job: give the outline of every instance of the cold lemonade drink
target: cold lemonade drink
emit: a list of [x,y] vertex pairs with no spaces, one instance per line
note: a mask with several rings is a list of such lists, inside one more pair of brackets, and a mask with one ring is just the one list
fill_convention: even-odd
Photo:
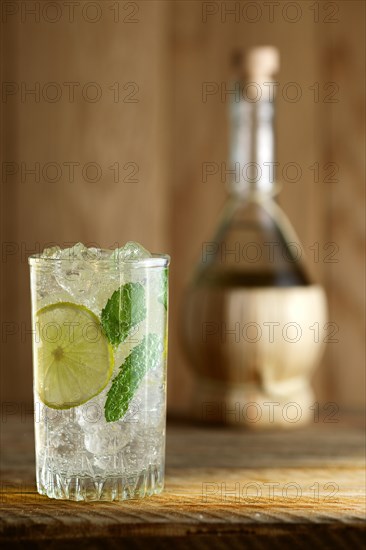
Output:
[[80,500],[122,500],[158,493],[163,489],[165,446],[168,274],[169,256],[151,254],[135,242],[114,251],[86,247],[79,243],[70,249],[52,248],[30,258],[32,303],[36,462],[37,487],[39,492],[52,498]]

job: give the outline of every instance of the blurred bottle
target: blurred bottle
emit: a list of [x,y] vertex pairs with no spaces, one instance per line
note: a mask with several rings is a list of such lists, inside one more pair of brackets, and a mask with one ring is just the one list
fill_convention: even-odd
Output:
[[233,172],[228,201],[214,238],[203,244],[201,258],[185,297],[184,326],[184,346],[196,376],[193,415],[200,420],[248,425],[254,428],[265,427],[296,427],[311,419],[314,396],[310,383],[310,378],[319,360],[323,346],[320,334],[326,321],[326,298],[322,287],[310,281],[306,268],[303,264],[304,251],[288,219],[273,198],[277,190],[274,174],[275,163],[273,122],[275,108],[273,78],[279,67],[279,53],[273,47],[261,47],[250,50],[247,55],[236,57],[237,85],[238,93],[231,103],[231,168]]

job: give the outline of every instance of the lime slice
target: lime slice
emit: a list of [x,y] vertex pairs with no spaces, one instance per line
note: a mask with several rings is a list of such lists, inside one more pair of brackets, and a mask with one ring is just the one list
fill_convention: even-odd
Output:
[[83,306],[67,302],[59,302],[40,309],[36,314],[35,374],[35,380],[36,388],[42,401],[48,406],[54,409],[67,409],[83,404],[101,392],[110,379],[113,371],[114,361],[112,348],[103,332],[98,318],[93,312]]

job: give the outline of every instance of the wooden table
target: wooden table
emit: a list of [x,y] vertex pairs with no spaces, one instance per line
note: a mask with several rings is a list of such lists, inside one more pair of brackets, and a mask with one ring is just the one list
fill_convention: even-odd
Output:
[[243,548],[244,544],[251,548],[273,547],[328,548],[362,547],[365,533],[365,516],[364,429],[341,424],[315,424],[308,428],[290,432],[250,433],[236,429],[195,427],[176,424],[168,427],[166,491],[161,495],[134,501],[115,503],[80,503],[51,500],[36,493],[34,481],[34,459],[32,418],[9,418],[2,425],[2,484],[0,540],[5,548],[63,548],[73,542],[79,548],[171,548]]

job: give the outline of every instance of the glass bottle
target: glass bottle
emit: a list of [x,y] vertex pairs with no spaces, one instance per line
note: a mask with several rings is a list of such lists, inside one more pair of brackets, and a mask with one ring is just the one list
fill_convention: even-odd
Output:
[[303,261],[304,251],[289,221],[274,199],[278,187],[275,182],[274,119],[274,86],[270,85],[279,64],[278,51],[271,47],[261,47],[250,50],[244,60],[238,59],[237,64],[244,77],[236,82],[238,93],[231,103],[231,160],[232,179],[227,202],[214,238],[202,244],[201,258],[185,296],[184,327],[184,348],[195,375],[193,415],[200,420],[245,425],[253,427],[297,427],[311,418],[314,395],[309,381],[323,350],[322,338],[316,333],[323,330],[327,315],[325,294],[321,286],[312,283]]

